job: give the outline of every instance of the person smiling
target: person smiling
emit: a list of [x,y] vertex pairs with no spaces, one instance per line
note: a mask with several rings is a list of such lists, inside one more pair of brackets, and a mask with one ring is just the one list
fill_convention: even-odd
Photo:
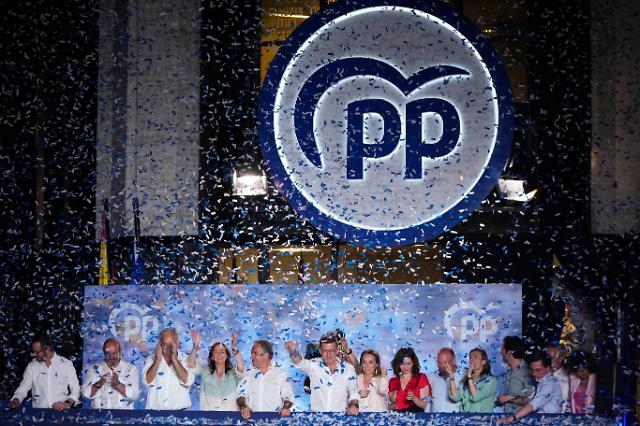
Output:
[[357,375],[358,391],[360,397],[359,404],[360,412],[382,412],[387,411],[387,398],[389,391],[388,379],[386,375],[386,370],[381,369],[380,364],[380,357],[378,353],[371,349],[365,349],[360,356],[360,366],[361,373]]
[[193,348],[188,360],[189,367],[195,370],[196,374],[201,376],[199,408],[203,411],[238,411],[235,397],[237,385],[245,368],[243,359],[238,349],[238,335],[233,333],[231,339],[231,348],[238,368],[234,369],[230,359],[232,355],[226,345],[221,342],[214,343],[209,350],[207,364],[197,364],[196,355],[201,345],[202,337],[196,330],[190,330],[193,343]]
[[297,343],[293,341],[286,342],[286,347],[296,368],[305,372],[310,377],[311,397],[311,410],[318,412],[342,412],[346,410],[348,415],[359,414],[359,398],[355,368],[349,363],[338,358],[338,345],[339,337],[332,333],[328,333],[321,337],[319,344],[321,359],[306,360],[297,350]]
[[397,411],[423,412],[427,406],[430,393],[430,385],[427,376],[420,372],[420,363],[413,349],[411,348],[402,348],[395,354],[392,365],[395,376],[389,380],[389,388],[390,408]]
[[289,417],[295,398],[292,387],[285,370],[272,364],[274,354],[273,345],[267,340],[260,339],[254,342],[251,352],[252,367],[246,371],[237,387],[236,394],[237,404],[244,419],[249,419],[254,411],[263,412],[277,412],[280,417]]
[[33,338],[31,346],[31,351],[34,359],[29,363],[24,372],[23,378],[18,388],[11,399],[9,405],[9,409],[17,409],[31,390],[33,408],[52,408],[59,411],[68,409],[76,405],[80,399],[80,387],[76,372],[72,363],[69,359],[59,356],[55,351],[52,340],[49,336],[44,335]]
[[103,345],[104,361],[92,365],[87,371],[82,391],[83,397],[92,401],[92,409],[134,409],[134,404],[140,393],[138,369],[133,365],[121,359],[121,346],[116,338],[107,338]]

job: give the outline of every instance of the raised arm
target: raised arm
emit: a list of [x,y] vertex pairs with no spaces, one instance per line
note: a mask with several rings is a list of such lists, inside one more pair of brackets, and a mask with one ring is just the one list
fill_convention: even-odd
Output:
[[178,354],[178,348],[172,344],[172,363],[180,380],[184,386],[190,386],[193,382],[191,379],[189,372],[182,364],[179,359]]
[[361,374],[361,367],[359,362],[353,350],[349,347],[348,340],[345,338],[339,340],[339,346],[342,350],[340,353],[343,358],[353,366],[357,374]]
[[245,370],[245,366],[244,361],[240,352],[238,348],[238,333],[234,331],[231,337],[231,346],[232,354],[236,361],[236,369],[238,373],[242,374]]
[[286,349],[287,349],[294,364],[297,364],[303,359],[301,354],[300,353],[297,349],[298,346],[297,342],[291,341],[287,341],[285,344]]
[[187,362],[189,368],[195,369],[197,364],[197,353],[201,347],[201,343],[202,337],[200,333],[193,329],[190,332],[193,343],[192,351],[190,353]]
[[156,353],[153,362],[146,372],[144,376],[145,384],[149,385],[153,382],[157,374],[160,364],[162,357],[162,347],[159,341],[156,346]]

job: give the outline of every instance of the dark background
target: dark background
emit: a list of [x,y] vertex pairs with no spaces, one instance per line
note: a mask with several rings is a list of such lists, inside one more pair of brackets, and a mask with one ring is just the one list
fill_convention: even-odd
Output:
[[[523,315],[525,336],[534,348],[559,340],[565,303],[552,300],[551,280],[559,275],[563,286],[583,298],[594,313],[592,326],[598,329],[596,347],[599,360],[599,410],[608,412],[615,398],[633,406],[638,332],[638,287],[640,247],[638,235],[595,235],[590,232],[590,3],[576,0],[561,2],[528,1],[526,25],[499,32],[495,37],[525,39],[529,101],[517,104],[514,173],[524,174],[529,184],[540,190],[534,204],[513,206],[493,196],[453,233],[444,234],[436,240],[443,253],[444,282],[524,283]],[[37,332],[49,332],[58,344],[58,352],[72,359],[81,372],[81,338],[79,330],[84,285],[97,284],[98,244],[95,240],[95,198],[98,32],[98,1],[35,2],[3,3],[0,19],[0,325],[0,399],[10,398],[30,357],[30,338]],[[263,246],[283,239],[293,244],[337,243],[298,218],[274,191],[255,200],[232,199],[229,178],[235,166],[261,162],[255,128],[258,87],[261,9],[251,2],[226,0],[202,3],[202,50],[210,54],[202,61],[200,235],[186,238],[141,238],[148,283],[188,284],[217,282],[217,249],[224,246]],[[110,241],[110,255],[116,284],[128,284],[131,259],[131,239]],[[551,264],[554,254],[563,266],[555,271]],[[614,391],[611,380],[616,375],[618,384]],[[205,37],[215,33],[217,43]],[[212,231],[224,237],[213,239]]]

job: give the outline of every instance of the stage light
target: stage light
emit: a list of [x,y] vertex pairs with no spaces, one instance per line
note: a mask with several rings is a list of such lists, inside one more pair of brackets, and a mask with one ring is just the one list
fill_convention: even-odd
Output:
[[525,187],[526,181],[519,179],[504,179],[502,178],[498,180],[498,192],[501,198],[512,201],[524,202],[525,203],[531,201],[535,196],[538,190],[534,189],[525,193]]
[[233,194],[237,196],[257,196],[266,195],[267,191],[266,177],[263,172],[250,171],[238,173],[238,172],[234,170],[233,179]]

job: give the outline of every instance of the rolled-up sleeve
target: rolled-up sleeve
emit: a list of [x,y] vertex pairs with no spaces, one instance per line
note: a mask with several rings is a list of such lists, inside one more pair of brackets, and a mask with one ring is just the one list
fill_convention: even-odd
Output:
[[462,393],[463,391],[462,387],[457,386],[456,389],[457,391],[455,396],[452,394],[450,389],[449,387],[448,393],[449,397],[452,401],[457,402],[461,401],[463,397]]
[[247,398],[248,395],[247,390],[248,378],[247,373],[251,370],[247,370],[243,376],[240,380],[236,388],[236,399],[242,397]]
[[151,383],[147,383],[146,376],[146,375],[148,371],[151,367],[153,363],[153,358],[149,357],[146,361],[142,371],[141,378],[142,381],[145,387],[149,387],[149,386],[153,385],[158,376],[157,373],[153,380]]
[[288,378],[285,370],[282,370],[281,384],[280,389],[280,394],[283,401],[289,401],[293,404],[295,402],[295,398],[292,385]]

